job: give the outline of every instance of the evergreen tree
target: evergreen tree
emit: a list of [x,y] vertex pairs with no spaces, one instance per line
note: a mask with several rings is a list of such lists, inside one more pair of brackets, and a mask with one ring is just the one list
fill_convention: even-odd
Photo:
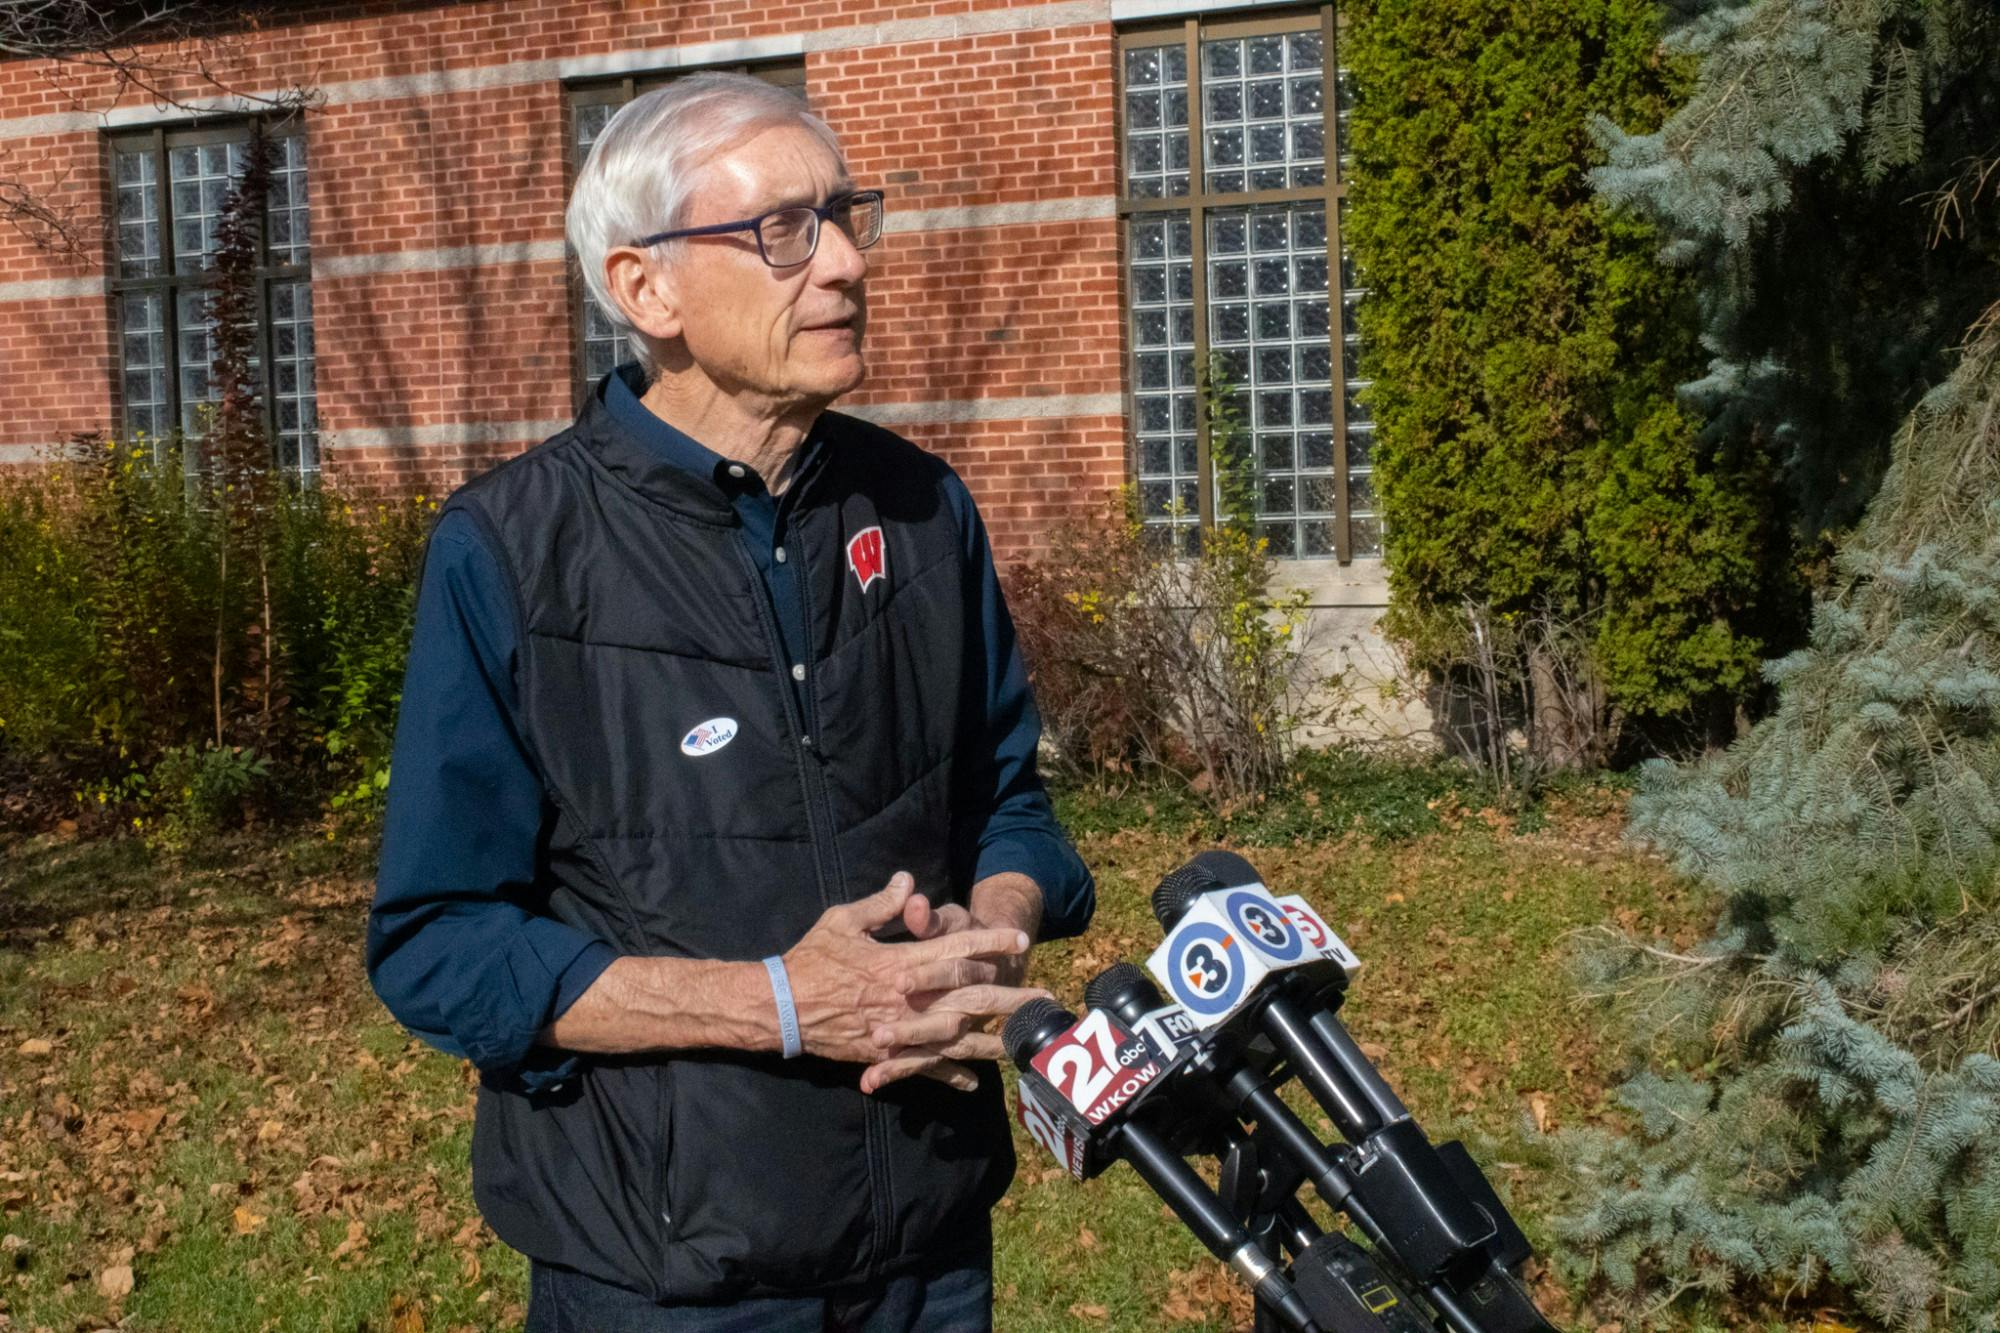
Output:
[[[2000,18],[1986,0],[1683,0],[1688,19],[1668,36],[1667,50],[1696,63],[1692,93],[1665,119],[1607,113],[1594,127],[1611,160],[1593,175],[1605,198],[1657,223],[1667,240],[1666,255],[1698,278],[1709,373],[1688,385],[1688,402],[1706,415],[1710,449],[1767,451],[1782,473],[1790,518],[1814,554],[1821,534],[1852,524],[1880,481],[1890,437],[1920,395],[1950,370],[1952,345],[2000,288],[2000,237],[1989,215],[1963,208],[1964,168],[2000,147]],[[1651,133],[1627,133],[1620,125],[1654,125]],[[1940,231],[1960,233],[1939,247]]]
[[1837,560],[1843,587],[1817,606],[1809,645],[1766,669],[1779,691],[1778,711],[1726,754],[1692,767],[1650,766],[1634,806],[1634,831],[1728,894],[1722,932],[1690,956],[1649,949],[1596,956],[1597,982],[1625,994],[1637,1047],[1658,1063],[1704,1074],[1643,1072],[1619,1091],[1641,1122],[1638,1140],[1593,1133],[1570,1136],[1574,1165],[1602,1192],[1560,1226],[1578,1273],[1595,1267],[1626,1287],[1653,1278],[1715,1290],[1746,1276],[1807,1293],[1826,1279],[1851,1288],[1869,1312],[1898,1328],[1995,1329],[2000,1303],[2000,760],[2000,306],[1995,307],[1953,376],[1925,399],[1897,439],[1883,490]]
[[[1658,58],[1659,16],[1645,0],[1364,0],[1351,7],[1341,55],[1353,78],[1351,212],[1342,231],[1370,293],[1360,307],[1369,407],[1378,428],[1377,483],[1388,528],[1393,628],[1417,666],[1441,671],[1464,654],[1467,603],[1493,610],[1495,623],[1518,625],[1538,616],[1583,629],[1591,696],[1627,716],[1678,717],[1703,708],[1730,718],[1765,646],[1761,621],[1771,603],[1762,457],[1697,449],[1696,422],[1676,403],[1675,387],[1701,367],[1692,283],[1657,263],[1653,228],[1603,206],[1588,182],[1592,116],[1643,120],[1664,117],[1679,84]],[[1600,760],[1575,737],[1536,727],[1547,760]],[[1530,715],[1547,716],[1536,662],[1511,686]]]
[[1571,1260],[1624,1284],[1721,1289],[1748,1277],[1789,1294],[1845,1285],[1870,1313],[1897,1328],[1995,1329],[2000,1297],[2000,848],[2000,304],[2000,254],[1991,209],[2000,162],[2000,22],[1990,4],[1964,0],[1756,0],[1695,5],[1668,45],[1697,61],[1690,99],[1649,136],[1598,125],[1612,160],[1595,178],[1607,196],[1648,216],[1699,283],[1711,372],[1690,393],[1706,410],[1709,447],[1766,450],[1786,482],[1790,514],[1809,543],[1868,508],[1857,529],[1835,544],[1805,648],[1767,666],[1778,709],[1728,753],[1687,768],[1650,766],[1633,805],[1633,829],[1728,895],[1719,934],[1689,954],[1647,948],[1598,954],[1588,963],[1625,1005],[1643,1071],[1620,1091],[1639,1118],[1639,1136],[1575,1135],[1567,1143],[1595,1197],[1564,1224]]

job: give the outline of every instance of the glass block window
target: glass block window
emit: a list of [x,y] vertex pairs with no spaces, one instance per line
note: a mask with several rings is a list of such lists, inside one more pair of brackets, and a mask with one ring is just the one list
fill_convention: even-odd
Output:
[[1372,426],[1360,402],[1354,307],[1365,293],[1338,233],[1344,189],[1336,169],[1348,99],[1332,11],[1292,19],[1199,20],[1123,33],[1120,39],[1121,152],[1133,461],[1143,515],[1184,552],[1221,504],[1195,388],[1196,367],[1212,364],[1239,386],[1260,532],[1280,557],[1346,559],[1380,555],[1381,533],[1372,491]]
[[[568,94],[571,119],[570,147],[571,181],[587,160],[592,147],[618,109],[636,97],[695,70],[680,70],[571,85]],[[634,358],[629,342],[607,317],[576,273],[571,275],[572,309],[576,312],[574,348],[574,392],[579,406],[585,393],[616,366]],[[806,100],[805,70],[802,60],[760,64],[706,67],[701,72],[726,71],[750,74],[795,93],[802,101]]]
[[1324,185],[1327,130],[1323,101],[1323,43],[1319,31],[1202,41],[1206,162],[1209,191],[1225,193]]
[[1134,351],[1134,429],[1139,457],[1139,501],[1150,521],[1168,524],[1180,548],[1185,549],[1200,513],[1198,459],[1194,405],[1195,335],[1191,223],[1185,213],[1137,215],[1128,224],[1128,249],[1132,257],[1130,294]]
[[[124,429],[150,439],[158,457],[203,431],[202,405],[218,398],[210,377],[214,351],[208,302],[214,276],[217,225],[232,186],[242,172],[251,126],[245,122],[228,127],[178,131],[162,129],[117,136],[110,141],[116,208],[116,258],[111,285],[121,333],[120,396]],[[274,142],[273,176],[260,239],[260,334],[251,358],[274,450],[273,462],[286,476],[305,484],[317,479],[320,463],[314,397],[306,141],[296,121],[267,126]]]
[[1186,197],[1190,184],[1190,150],[1187,64],[1184,46],[1132,49],[1126,59],[1125,122],[1128,128],[1125,151],[1128,191],[1134,198]]

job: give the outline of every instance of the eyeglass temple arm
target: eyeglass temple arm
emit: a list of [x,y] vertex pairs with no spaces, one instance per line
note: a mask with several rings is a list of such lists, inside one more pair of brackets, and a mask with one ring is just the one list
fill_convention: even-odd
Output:
[[746,221],[667,231],[644,238],[634,244],[643,247],[669,239],[700,235],[721,234],[730,232],[756,229],[761,223],[761,218]]
[[[750,220],[663,232],[644,238],[635,244],[642,247],[652,245],[664,240],[690,236],[726,233],[759,229],[767,214]],[[883,202],[881,190],[852,191],[821,206],[807,206],[821,222],[828,220],[833,210],[843,204],[851,204],[856,197],[873,195],[878,204]]]

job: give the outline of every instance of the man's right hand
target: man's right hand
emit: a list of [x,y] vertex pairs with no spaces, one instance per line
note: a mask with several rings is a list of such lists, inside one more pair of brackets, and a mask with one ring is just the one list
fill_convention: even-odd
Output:
[[[862,900],[828,909],[808,933],[784,957],[805,1051],[834,1060],[871,1064],[883,1057],[883,1048],[876,1040],[877,1031],[918,1015],[909,999],[934,986],[942,964],[982,963],[988,966],[1024,955],[1031,943],[1024,931],[1006,928],[964,928],[926,940],[884,944],[869,933],[901,918],[915,885],[907,872],[898,872],[884,889]],[[963,1088],[971,1072],[956,1065],[933,1074]],[[1020,998],[1042,993],[1023,989]]]

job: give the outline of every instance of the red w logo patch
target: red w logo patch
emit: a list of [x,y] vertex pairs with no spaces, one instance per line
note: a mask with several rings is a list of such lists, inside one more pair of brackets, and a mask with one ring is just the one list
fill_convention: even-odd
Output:
[[848,561],[859,583],[861,590],[865,592],[872,583],[885,576],[885,558],[882,532],[879,526],[871,526],[856,533],[847,544]]

